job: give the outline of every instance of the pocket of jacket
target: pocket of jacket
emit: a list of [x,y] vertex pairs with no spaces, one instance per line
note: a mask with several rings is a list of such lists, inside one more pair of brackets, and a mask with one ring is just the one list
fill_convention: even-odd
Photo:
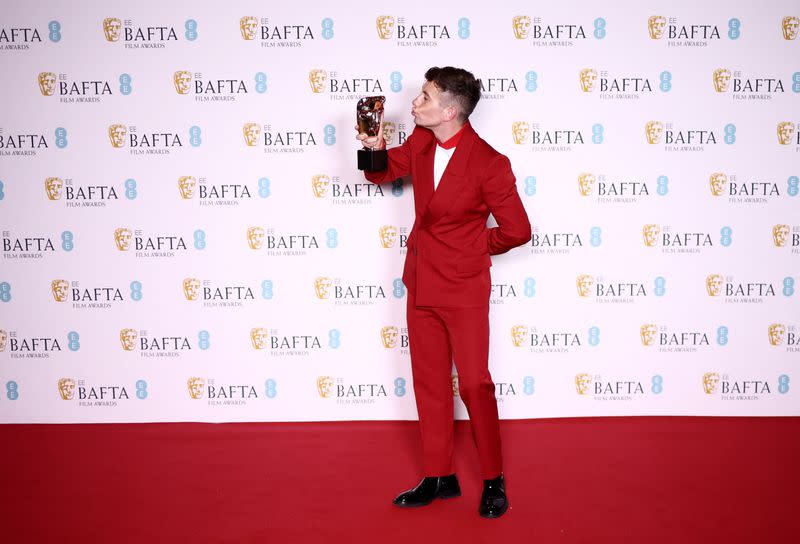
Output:
[[489,268],[492,265],[490,256],[487,253],[483,255],[465,258],[459,261],[456,265],[456,275],[460,277],[466,277],[475,275],[484,270]]

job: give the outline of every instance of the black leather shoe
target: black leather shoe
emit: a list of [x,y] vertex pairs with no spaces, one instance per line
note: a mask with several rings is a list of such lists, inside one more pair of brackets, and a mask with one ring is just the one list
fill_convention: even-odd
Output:
[[437,498],[446,499],[460,496],[461,492],[456,475],[454,474],[448,476],[434,477],[424,477],[422,481],[414,488],[398,495],[393,501],[393,504],[400,507],[419,507],[427,505]]
[[481,517],[488,518],[497,518],[503,515],[506,511],[508,507],[508,501],[506,496],[503,476],[501,475],[496,478],[491,480],[484,480],[484,485],[479,508],[479,513]]

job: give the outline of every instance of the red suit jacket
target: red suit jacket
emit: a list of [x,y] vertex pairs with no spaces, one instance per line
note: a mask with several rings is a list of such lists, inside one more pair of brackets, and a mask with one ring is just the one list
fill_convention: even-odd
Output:
[[[477,135],[468,122],[454,153],[450,160],[437,188],[434,193],[433,170],[436,139],[430,130],[417,126],[404,144],[388,151],[389,162],[387,170],[379,172],[365,172],[366,179],[375,183],[388,182],[412,174],[415,209],[415,221],[408,239],[403,281],[419,306],[465,308],[487,305],[491,289],[490,256],[503,253],[530,240],[531,226],[517,191],[515,179],[508,158],[498,152]],[[499,226],[487,229],[486,222],[491,212]]]

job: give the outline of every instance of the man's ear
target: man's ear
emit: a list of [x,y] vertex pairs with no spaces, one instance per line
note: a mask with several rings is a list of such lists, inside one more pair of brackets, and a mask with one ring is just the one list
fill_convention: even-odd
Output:
[[458,113],[458,109],[453,104],[444,108],[443,115],[445,121],[450,121],[457,117]]

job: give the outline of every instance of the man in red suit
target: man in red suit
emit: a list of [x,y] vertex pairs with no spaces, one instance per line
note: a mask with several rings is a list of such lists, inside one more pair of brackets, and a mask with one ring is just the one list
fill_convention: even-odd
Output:
[[[460,488],[452,467],[453,429],[452,361],[457,367],[460,393],[470,417],[473,438],[477,447],[484,486],[479,509],[480,516],[492,518],[502,516],[508,506],[502,470],[501,447],[495,389],[488,367],[490,273],[491,255],[501,254],[530,240],[531,226],[518,194],[509,159],[495,150],[477,135],[468,120],[480,97],[480,82],[467,70],[450,67],[428,69],[421,94],[411,104],[416,127],[403,145],[388,151],[388,166],[385,171],[365,173],[367,179],[377,184],[412,175],[416,219],[408,239],[403,281],[408,290],[407,317],[413,379],[422,439],[425,476],[418,486],[398,496],[393,503],[403,507],[425,506],[435,499],[461,496]],[[386,145],[380,132],[375,138],[360,133],[357,137],[366,148],[381,149]],[[487,228],[490,212],[499,226]]]

